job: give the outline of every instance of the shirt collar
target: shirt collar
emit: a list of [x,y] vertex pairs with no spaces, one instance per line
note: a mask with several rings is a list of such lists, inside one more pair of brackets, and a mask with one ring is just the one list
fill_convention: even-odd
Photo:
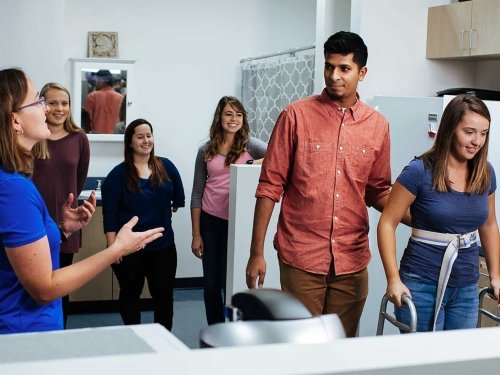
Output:
[[[330,98],[327,92],[326,88],[324,88],[320,96],[322,101],[329,104],[335,111],[342,111],[343,109]],[[356,120],[356,113],[360,107],[361,103],[359,95],[360,94],[356,92],[356,102],[351,107],[345,108],[345,111],[349,111],[354,120]]]

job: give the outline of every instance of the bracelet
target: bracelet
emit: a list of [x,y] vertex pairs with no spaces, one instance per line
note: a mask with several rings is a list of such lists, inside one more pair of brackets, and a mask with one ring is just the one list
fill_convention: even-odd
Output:
[[66,235],[62,229],[63,228],[58,227],[60,234],[60,240],[61,242],[65,242],[68,241],[69,236],[66,236]]

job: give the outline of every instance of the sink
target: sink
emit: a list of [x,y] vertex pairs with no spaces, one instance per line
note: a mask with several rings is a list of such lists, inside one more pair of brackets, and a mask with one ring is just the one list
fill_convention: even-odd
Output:
[[80,195],[79,194],[78,200],[84,200],[88,199],[92,191],[94,191],[96,196],[97,201],[98,200],[101,200],[101,191],[99,190],[83,190]]

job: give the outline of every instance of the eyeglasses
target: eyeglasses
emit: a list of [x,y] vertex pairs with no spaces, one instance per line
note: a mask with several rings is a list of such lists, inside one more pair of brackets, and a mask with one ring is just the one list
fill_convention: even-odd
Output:
[[47,107],[44,97],[40,97],[39,100],[38,100],[34,102],[18,108],[17,107],[16,112],[21,110],[32,106],[40,105],[43,107],[44,111]]

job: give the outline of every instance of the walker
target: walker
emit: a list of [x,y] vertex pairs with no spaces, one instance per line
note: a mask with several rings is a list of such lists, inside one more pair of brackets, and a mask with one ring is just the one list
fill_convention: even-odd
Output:
[[496,315],[493,313],[489,311],[484,309],[483,306],[484,297],[489,294],[492,294],[493,292],[492,288],[484,287],[486,288],[481,289],[479,293],[479,310],[477,326],[479,329],[481,326],[481,316],[484,315],[489,318],[496,322],[496,326],[498,327],[500,322],[500,301],[496,301],[498,302],[497,304]]
[[391,324],[404,331],[411,333],[415,333],[417,328],[417,315],[415,306],[412,301],[410,297],[405,294],[402,295],[402,303],[408,306],[410,313],[410,325],[405,324],[397,320],[397,319],[386,312],[389,299],[385,293],[381,302],[378,322],[376,336],[383,335],[383,333],[385,320],[388,320]]

